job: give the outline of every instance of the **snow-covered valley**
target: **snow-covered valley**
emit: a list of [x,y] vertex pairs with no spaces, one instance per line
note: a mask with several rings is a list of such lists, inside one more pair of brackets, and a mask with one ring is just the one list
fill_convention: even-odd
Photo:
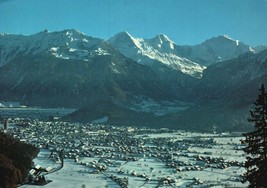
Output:
[[[27,121],[27,126],[20,126],[24,119],[16,119],[10,121],[10,126],[8,133],[19,139],[32,144],[40,148],[40,152],[38,156],[34,161],[35,165],[39,165],[43,168],[48,168],[52,169],[60,166],[60,162],[56,156],[50,157],[52,151],[59,151],[64,149],[64,164],[63,168],[56,172],[46,175],[45,178],[53,181],[43,187],[88,187],[92,188],[99,187],[186,187],[245,187],[248,185],[241,183],[241,177],[244,172],[244,161],[245,159],[240,140],[244,138],[238,133],[200,133],[166,129],[167,128],[156,129],[129,127],[117,127],[110,125],[97,125],[57,122]],[[24,188],[38,187],[40,186],[26,185],[20,186]]]

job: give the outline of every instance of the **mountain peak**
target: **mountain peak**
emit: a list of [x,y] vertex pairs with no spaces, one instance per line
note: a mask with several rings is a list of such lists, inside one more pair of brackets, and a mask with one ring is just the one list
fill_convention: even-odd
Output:
[[129,39],[132,40],[133,38],[127,31],[123,31],[123,32],[118,33],[109,40],[119,40],[117,39],[122,40],[128,39],[129,41]]
[[117,34],[122,35],[123,35],[127,36],[132,37],[130,33],[127,31],[123,31]]
[[[197,61],[206,66],[223,61],[224,61],[235,58],[242,54],[249,52],[253,52],[253,49],[249,46],[238,40],[236,40],[232,38],[227,35],[223,35],[215,37],[214,37],[204,41],[204,42],[200,44],[193,47],[193,52],[191,52],[190,56],[195,58],[192,58],[197,60]],[[200,61],[196,58],[201,58],[202,63]]]
[[80,35],[84,35],[84,33],[76,29],[68,29],[61,31],[67,34],[71,34],[74,35],[76,34]]
[[222,35],[220,36],[214,37],[203,42],[202,44],[212,45],[221,44],[226,44],[234,46],[248,46],[244,44],[238,40],[236,40],[232,38],[228,35],[224,34],[226,35]]
[[216,37],[214,37],[205,41],[215,41],[224,42],[222,41],[229,42],[238,43],[239,41],[240,40],[236,40],[229,36],[229,35],[223,34],[225,35],[221,35]]
[[155,38],[159,40],[161,44],[164,42],[168,42],[175,43],[169,39],[169,37],[161,33],[159,34],[155,37]]
[[47,37],[48,36],[55,36],[57,35],[62,37],[64,36],[69,37],[80,38],[86,36],[85,34],[76,29],[66,29],[61,31],[57,31],[51,32],[46,29],[38,33],[34,34],[34,36],[38,36],[43,35]]
[[154,47],[158,49],[164,49],[164,51],[168,52],[168,53],[172,51],[173,49],[174,51],[174,42],[169,39],[168,36],[165,35],[160,33],[161,34],[156,35],[154,38],[150,39],[147,40],[148,43]]
[[124,32],[121,32],[117,34],[110,39],[109,38],[109,43],[112,44],[117,44],[114,46],[119,46],[126,49],[124,50],[126,50],[130,47],[140,48],[140,40],[143,40],[141,39],[137,39],[130,35],[127,31],[122,31]]
[[[236,41],[232,38],[229,35],[225,34],[223,36],[221,36],[222,37],[229,40]],[[219,36],[220,37],[220,36]]]

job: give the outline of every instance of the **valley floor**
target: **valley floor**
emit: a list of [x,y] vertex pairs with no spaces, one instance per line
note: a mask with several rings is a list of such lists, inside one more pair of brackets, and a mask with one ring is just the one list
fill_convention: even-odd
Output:
[[[247,187],[248,184],[241,184],[241,176],[244,172],[244,162],[245,158],[240,141],[243,137],[237,134],[216,134],[189,132],[166,129],[155,129],[128,127],[123,127],[69,123],[61,122],[45,122],[33,120],[22,127],[20,125],[24,120],[18,118],[15,120],[10,120],[10,127],[7,132],[15,137],[41,148],[41,151],[34,162],[44,168],[56,169],[60,165],[60,161],[57,152],[64,148],[64,165],[62,169],[51,174],[45,175],[45,178],[53,181],[43,187],[88,187],[92,188],[103,187],[182,187]],[[22,188],[32,188],[41,186],[27,185],[23,185]],[[50,157],[51,151],[56,152]]]

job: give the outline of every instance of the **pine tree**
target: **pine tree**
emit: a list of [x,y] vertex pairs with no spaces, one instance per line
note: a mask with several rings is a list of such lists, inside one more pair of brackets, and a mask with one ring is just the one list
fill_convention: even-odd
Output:
[[264,85],[262,85],[260,89],[260,93],[255,103],[255,107],[250,111],[251,117],[248,121],[254,123],[254,131],[244,134],[246,140],[242,140],[242,143],[246,144],[244,151],[247,155],[245,165],[246,171],[244,175],[244,182],[247,181],[250,183],[250,187],[267,187],[267,94],[265,91]]

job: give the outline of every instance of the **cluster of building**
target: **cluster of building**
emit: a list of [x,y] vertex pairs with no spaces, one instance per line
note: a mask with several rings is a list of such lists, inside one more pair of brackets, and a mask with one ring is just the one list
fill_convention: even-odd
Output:
[[[157,135],[169,133],[174,133],[174,131],[167,129],[156,129],[125,127],[120,127],[108,125],[98,125],[62,122],[58,121],[50,122],[46,122],[35,120],[18,118],[9,120],[10,129],[7,131],[16,138],[34,145],[40,148],[52,151],[60,151],[64,148],[64,159],[72,159],[78,164],[87,166],[93,169],[92,173],[102,173],[117,183],[122,187],[127,187],[129,181],[126,177],[131,176],[140,177],[146,182],[151,181],[151,177],[145,174],[139,174],[135,172],[126,172],[121,168],[117,173],[122,175],[127,174],[124,178],[108,174],[108,168],[112,166],[122,166],[121,161],[126,163],[130,161],[137,161],[143,158],[152,158],[162,162],[166,168],[171,168],[177,173],[184,171],[201,171],[206,168],[218,168],[222,169],[232,166],[236,166],[243,167],[244,163],[233,160],[227,161],[222,158],[212,157],[209,152],[197,153],[189,148],[193,146],[198,147],[209,147],[218,144],[215,140],[209,138],[207,139],[193,137],[191,138],[161,137],[150,137],[151,134]],[[162,177],[161,179],[157,179],[158,183],[163,185],[175,183],[175,180],[169,177]],[[99,158],[99,160],[92,163],[88,163],[82,162],[82,159],[88,157]],[[203,182],[196,178],[193,182],[200,184]],[[187,157],[191,160],[180,160]]]

